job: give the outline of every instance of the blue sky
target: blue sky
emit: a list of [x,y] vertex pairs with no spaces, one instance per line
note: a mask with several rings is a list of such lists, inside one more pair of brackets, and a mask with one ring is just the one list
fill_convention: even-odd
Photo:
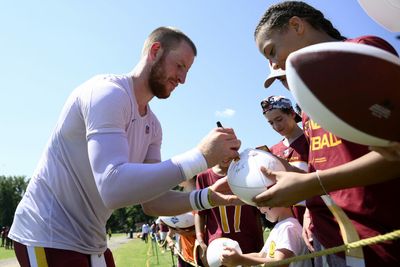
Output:
[[[242,149],[264,144],[273,145],[282,138],[271,129],[261,113],[259,103],[265,97],[276,94],[291,97],[289,93],[277,82],[268,90],[263,89],[263,81],[268,72],[267,62],[257,50],[253,38],[253,32],[258,21],[269,5],[279,1],[253,0],[201,0],[172,0],[134,1],[126,0],[48,1],[27,1],[3,1],[0,8],[0,73],[1,77],[0,102],[0,175],[31,175],[55,124],[64,102],[71,91],[82,82],[99,73],[128,73],[138,61],[143,43],[148,34],[156,27],[166,25],[178,27],[191,37],[198,47],[198,55],[188,75],[186,84],[179,86],[168,100],[153,99],[150,105],[162,123],[164,136],[162,151],[163,160],[185,151],[196,145],[219,119],[225,127],[233,127],[242,142]],[[346,37],[353,37],[369,34],[377,35],[387,40],[400,52],[400,43],[395,34],[384,29],[367,16],[356,0],[312,0],[307,2],[321,10]]]

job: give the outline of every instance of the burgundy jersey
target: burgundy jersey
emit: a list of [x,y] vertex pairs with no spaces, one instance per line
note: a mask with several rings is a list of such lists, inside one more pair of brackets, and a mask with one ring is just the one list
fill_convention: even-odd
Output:
[[[257,208],[249,205],[244,205],[240,206],[222,206],[197,212],[201,216],[205,216],[205,221],[206,231],[204,239],[205,243],[208,244],[213,240],[220,237],[226,237],[235,240],[239,243],[240,247],[244,253],[259,252],[263,246],[263,233],[261,225],[261,214]],[[211,168],[199,174],[196,181],[196,188],[201,189],[210,186],[222,177],[214,173]]]
[[[329,194],[337,205],[341,207],[353,223],[359,234],[361,239],[387,233],[400,228],[400,215],[398,211],[398,201],[394,200],[400,188],[400,177],[389,181],[363,187],[356,187],[334,191]],[[323,170],[344,164],[369,153],[368,147],[350,142],[342,139],[325,130],[303,113],[303,119],[304,131],[310,143],[309,164],[310,171]],[[306,201],[313,221],[313,232],[324,247],[338,246],[343,244],[338,224],[329,210],[325,205],[320,197],[314,197]],[[367,266],[400,266],[400,241],[391,241],[363,247]],[[368,44],[384,49],[397,55],[394,49],[385,41],[377,37],[366,36],[346,41]]]
[[300,162],[308,162],[309,146],[308,142],[304,135],[301,135],[295,140],[287,146],[284,144],[283,140],[271,147],[270,149],[273,154],[281,158],[286,160],[290,163],[296,165],[295,163]]
[[[273,154],[281,158],[287,160],[291,164],[299,168],[299,163],[307,163],[308,161],[309,148],[309,144],[307,140],[303,134],[287,146],[284,144],[283,140],[271,147],[270,150]],[[305,209],[305,207],[299,205],[293,207],[293,212],[296,218],[297,218],[301,225],[303,225],[303,220]]]
[[165,224],[161,222],[159,225],[160,232],[168,232],[169,231],[169,227]]

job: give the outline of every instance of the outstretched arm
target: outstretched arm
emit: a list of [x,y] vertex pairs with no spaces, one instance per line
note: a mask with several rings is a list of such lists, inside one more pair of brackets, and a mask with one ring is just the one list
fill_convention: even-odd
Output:
[[[167,216],[180,214],[196,209],[192,204],[190,199],[192,194],[195,192],[199,192],[201,190],[196,190],[191,192],[170,191],[150,201],[143,203],[142,206],[146,214],[156,216],[163,215]],[[235,195],[230,191],[229,186],[227,182],[227,178],[222,178],[212,185],[207,188],[202,190],[210,190],[210,203],[212,206],[231,205],[240,205],[244,203]]]
[[121,133],[94,134],[89,137],[88,144],[88,150],[89,158],[96,184],[101,197],[107,208],[112,209],[143,203],[159,197],[182,181],[190,179],[198,173],[207,169],[223,159],[237,157],[240,142],[236,137],[232,129],[214,129],[205,137],[195,149],[181,155],[176,156],[169,160],[159,163],[152,164],[134,163],[129,162],[129,147],[125,135]]
[[[384,182],[393,179],[398,179],[400,176],[400,167],[398,162],[393,162],[386,160],[383,156],[376,152],[370,152],[364,156],[342,165],[329,169],[317,172],[325,189],[328,192],[336,190],[358,186],[364,186]],[[315,172],[306,174],[295,173],[291,172],[274,172],[269,170],[263,169],[264,174],[272,179],[276,179],[276,184],[253,199],[260,206],[266,206],[270,207],[281,206],[289,206],[316,195],[320,195],[325,194],[319,182]]]
[[252,266],[262,264],[267,262],[267,260],[266,256],[262,253],[256,253],[258,252],[243,254],[235,249],[230,247],[225,247],[220,258],[222,265],[227,267],[234,266],[242,265],[245,266]]

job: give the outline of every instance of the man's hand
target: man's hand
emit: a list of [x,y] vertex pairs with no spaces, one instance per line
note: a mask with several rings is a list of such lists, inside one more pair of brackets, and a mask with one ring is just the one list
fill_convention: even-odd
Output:
[[227,181],[227,177],[223,177],[215,182],[213,185],[209,186],[209,190],[211,191],[210,200],[212,201],[210,201],[213,206],[220,206],[237,205],[241,205],[246,204],[240,200],[238,196],[234,195],[231,190]]
[[212,167],[214,166],[223,160],[228,160],[236,158],[239,156],[238,150],[239,150],[241,143],[237,138],[232,128],[215,128],[205,137],[203,139],[197,147],[203,155],[207,162],[208,167]]

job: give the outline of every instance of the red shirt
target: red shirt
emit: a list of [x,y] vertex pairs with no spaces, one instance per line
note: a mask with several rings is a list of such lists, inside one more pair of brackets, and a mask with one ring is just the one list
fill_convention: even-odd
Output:
[[[220,237],[230,238],[238,242],[243,253],[259,252],[263,246],[263,234],[261,224],[261,214],[257,208],[249,205],[244,205],[240,206],[222,206],[197,212],[198,214],[205,217],[206,232],[204,240],[208,245],[213,240]],[[216,175],[210,168],[197,176],[196,185],[197,190],[210,186],[223,176]]]
[[168,226],[166,224],[162,223],[160,223],[159,226],[160,232],[168,232],[169,230]]
[[[333,200],[343,209],[354,225],[358,232],[361,239],[387,233],[400,228],[400,216],[397,197],[400,187],[400,177],[383,183],[362,187],[357,187],[335,191],[330,193]],[[360,157],[369,152],[366,146],[353,143],[342,139],[325,130],[309,119],[307,115],[303,113],[303,119],[304,131],[310,143],[309,162],[310,172],[327,169],[344,164]],[[331,247],[343,244],[338,225],[333,216],[323,202],[320,197],[315,197],[306,201],[313,221],[313,232],[324,247]],[[400,241],[396,241],[380,243],[376,245],[363,247],[367,266],[400,266]],[[372,45],[384,49],[397,55],[396,51],[385,41],[377,37],[366,36],[346,41]]]
[[270,148],[271,152],[275,155],[281,158],[286,160],[290,163],[301,162],[308,162],[309,146],[309,144],[307,140],[304,135],[301,135],[288,146],[287,146],[281,141]]

